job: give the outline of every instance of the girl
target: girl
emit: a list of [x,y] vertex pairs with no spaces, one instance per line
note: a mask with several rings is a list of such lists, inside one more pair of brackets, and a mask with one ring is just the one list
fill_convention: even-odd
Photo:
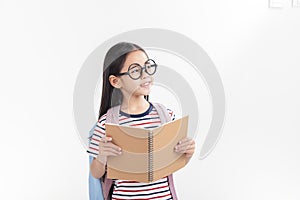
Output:
[[[101,178],[104,174],[108,156],[118,156],[122,154],[122,149],[113,143],[113,138],[106,137],[105,130],[105,122],[108,109],[120,104],[119,125],[137,126],[145,128],[153,128],[161,125],[157,111],[148,99],[153,81],[153,75],[156,71],[157,66],[154,60],[148,58],[147,53],[142,48],[135,44],[126,42],[120,42],[110,48],[106,55],[104,60],[103,79],[103,90],[101,99],[101,103],[97,125],[92,136],[88,152],[94,158],[90,166],[91,173],[94,178]],[[114,185],[112,191],[112,195],[108,198],[115,199],[175,199],[170,191],[169,182],[168,178],[165,177],[157,181],[150,183],[141,183],[136,181],[120,180],[114,180]],[[174,147],[174,151],[180,153],[184,153],[188,162],[194,153],[195,143],[191,138],[185,138]],[[168,109],[171,120],[175,119],[174,113]]]

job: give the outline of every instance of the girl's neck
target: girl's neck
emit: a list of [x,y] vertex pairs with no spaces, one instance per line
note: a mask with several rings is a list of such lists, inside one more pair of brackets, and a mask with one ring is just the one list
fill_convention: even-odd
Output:
[[149,102],[142,96],[138,96],[140,97],[131,97],[130,99],[126,99],[126,97],[124,97],[122,104],[120,109],[124,112],[130,114],[139,114],[145,112],[149,107]]

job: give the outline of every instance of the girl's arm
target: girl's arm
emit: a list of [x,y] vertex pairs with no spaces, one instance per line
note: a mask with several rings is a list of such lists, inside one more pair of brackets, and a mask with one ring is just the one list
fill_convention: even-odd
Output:
[[97,178],[101,178],[104,174],[105,172],[105,168],[107,161],[107,157],[110,156],[117,156],[121,154],[121,148],[112,143],[112,138],[110,137],[104,137],[100,139],[99,144],[99,148],[97,157],[93,159],[93,160],[90,166],[90,170],[93,177]]
[[98,179],[102,177],[104,175],[105,171],[105,167],[106,163],[105,164],[101,162],[98,158],[94,158],[90,166],[90,170],[92,175],[94,178],[98,178]]

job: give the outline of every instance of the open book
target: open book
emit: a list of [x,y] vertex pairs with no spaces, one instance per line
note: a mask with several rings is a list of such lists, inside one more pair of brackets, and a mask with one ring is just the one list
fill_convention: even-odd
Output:
[[152,182],[169,175],[178,170],[186,165],[186,159],[184,155],[174,151],[174,148],[181,139],[187,137],[188,121],[188,116],[185,116],[176,120],[168,122],[156,128],[151,129],[147,129],[128,126],[124,126],[108,123],[105,124],[107,136],[112,137],[112,142],[122,148],[122,154],[118,156],[109,156],[107,163],[107,177],[111,179],[134,180],[141,182]]

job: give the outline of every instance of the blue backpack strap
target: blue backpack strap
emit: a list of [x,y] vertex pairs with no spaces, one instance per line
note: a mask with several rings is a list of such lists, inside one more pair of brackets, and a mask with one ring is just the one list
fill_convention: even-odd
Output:
[[[99,179],[94,178],[91,174],[91,172],[89,172],[89,199],[92,200],[104,200],[103,196],[101,183]],[[89,132],[89,137],[90,139],[93,134],[94,130],[97,124],[97,121],[96,123],[93,127]],[[92,162],[94,158],[91,156],[89,156],[89,164],[91,165]]]

